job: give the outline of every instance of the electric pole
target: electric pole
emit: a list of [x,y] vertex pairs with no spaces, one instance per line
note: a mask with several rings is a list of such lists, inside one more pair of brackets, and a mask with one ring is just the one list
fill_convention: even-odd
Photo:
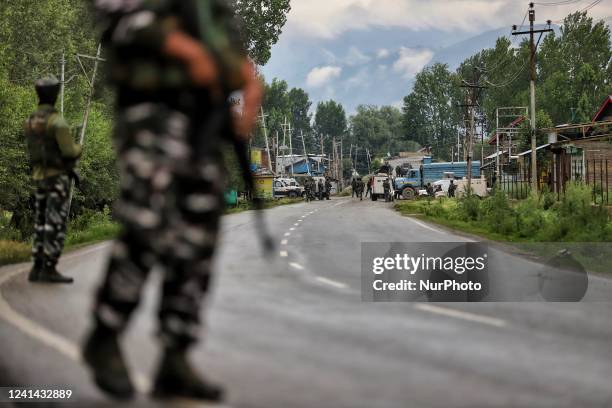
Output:
[[[96,56],[94,57],[86,55],[77,54],[77,59],[82,69],[85,76],[87,77],[89,85],[89,91],[82,126],[80,131],[79,144],[83,147],[85,140],[86,131],[88,123],[95,90],[96,78],[99,66],[99,62],[104,62],[105,60],[101,58],[101,44],[99,44],[97,50]],[[93,73],[90,79],[80,59],[83,58],[94,59]],[[70,214],[71,205],[74,191],[74,180],[72,180],[69,197],[68,210],[68,214]]]
[[478,100],[483,89],[487,89],[487,87],[479,85],[482,71],[474,67],[473,81],[471,84],[466,83],[460,87],[470,89],[467,98],[467,104],[461,106],[468,108],[469,116],[469,131],[466,125],[466,139],[467,137],[466,145],[467,165],[468,193],[471,193],[471,189],[473,174],[473,145],[475,137],[475,108],[478,107]]
[[64,100],[65,78],[65,70],[66,62],[65,55],[66,54],[62,53],[61,62],[60,60],[61,66],[61,79],[60,106],[60,112],[63,118],[64,114]]
[[274,173],[272,169],[272,158],[270,152],[269,142],[268,137],[266,122],[266,117],[268,116],[264,114],[263,106],[262,108],[261,106],[261,118],[266,147],[266,149],[268,157],[268,167],[271,173]]
[[303,135],[303,130],[301,130],[301,136],[306,163],[308,175],[311,176],[310,164],[305,143],[304,134]]
[[517,26],[513,26],[513,31],[512,35],[521,35],[530,34],[530,63],[531,67],[530,78],[530,91],[531,123],[531,179],[532,191],[538,193],[537,157],[537,138],[536,115],[535,87],[536,75],[536,58],[537,46],[535,43],[535,34],[538,33],[542,34],[554,31],[550,28],[551,20],[548,21],[549,29],[534,30],[535,16],[534,2],[529,4],[529,15],[530,27],[529,31],[516,31]]

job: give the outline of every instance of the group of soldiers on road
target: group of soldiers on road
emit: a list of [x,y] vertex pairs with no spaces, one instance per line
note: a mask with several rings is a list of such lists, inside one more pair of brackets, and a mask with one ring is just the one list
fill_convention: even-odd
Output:
[[330,179],[326,177],[324,178],[318,178],[318,181],[311,177],[308,177],[304,184],[305,194],[305,198],[307,202],[317,200],[331,200],[331,196],[332,186]]
[[[104,280],[95,302],[91,329],[83,348],[83,357],[98,387],[115,398],[128,399],[135,395],[135,387],[118,342],[141,299],[145,283],[154,267],[159,267],[164,274],[158,331],[162,352],[152,389],[153,396],[160,399],[181,398],[219,402],[224,396],[223,388],[200,376],[189,362],[187,355],[202,333],[200,312],[211,286],[212,268],[223,204],[222,142],[246,143],[256,121],[262,98],[262,87],[253,64],[248,58],[239,34],[239,27],[227,0],[166,0],[162,2],[144,2],[129,0],[95,1],[96,16],[103,33],[101,38],[107,54],[109,78],[117,90],[115,131],[114,136],[121,173],[121,196],[114,215],[123,223],[123,233],[114,245]],[[29,277],[30,282],[69,284],[74,280],[60,274],[56,268],[63,249],[75,165],[82,152],[82,147],[74,142],[68,125],[54,107],[62,84],[52,76],[36,82],[39,107],[25,122],[24,129],[36,189],[33,264]],[[235,115],[228,100],[235,91],[242,92],[241,115]]]

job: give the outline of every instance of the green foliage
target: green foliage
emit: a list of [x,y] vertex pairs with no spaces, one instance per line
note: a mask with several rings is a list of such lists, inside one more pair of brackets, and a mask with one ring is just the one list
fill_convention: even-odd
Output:
[[[271,147],[278,136],[280,145],[283,145],[285,130],[283,126],[286,120],[292,127],[292,141],[294,152],[302,152],[304,143],[309,154],[321,151],[312,133],[310,108],[312,104],[308,94],[302,88],[294,88],[290,90],[286,81],[274,78],[271,83],[265,83],[265,91],[263,105],[263,109],[266,116],[266,123],[269,139],[268,143]],[[254,138],[254,145],[265,148],[265,141],[261,123]],[[289,146],[288,134],[285,141],[288,148]],[[302,144],[302,134],[305,138]]]
[[[517,106],[529,106],[529,89],[530,75],[527,63],[530,55],[529,42],[524,39],[517,47],[507,38],[503,37],[498,39],[494,48],[484,50],[465,60],[454,74],[445,66],[438,64],[425,68],[417,75],[412,93],[404,99],[403,118],[405,135],[408,139],[417,141],[424,146],[432,146],[437,157],[448,160],[451,147],[456,141],[457,132],[465,133],[464,109],[458,109],[456,105],[466,103],[465,92],[458,87],[463,81],[488,85],[486,92],[481,92],[475,102],[480,106],[484,117],[486,134],[494,131],[496,126],[496,109],[500,107]],[[596,22],[583,11],[566,16],[559,36],[552,33],[544,37],[538,50],[537,62],[538,78],[536,98],[537,102],[537,128],[549,128],[555,124],[589,122],[600,105],[612,91],[612,58],[611,31],[604,21]],[[525,150],[530,149],[530,129],[524,128],[519,141],[519,148]],[[545,135],[539,135],[539,143],[545,143]]]
[[324,150],[328,153],[332,151],[332,141],[334,137],[338,141],[347,134],[348,126],[347,115],[342,105],[332,100],[324,102],[320,102],[317,106],[314,119],[313,131],[316,138],[317,151],[321,151],[321,142],[322,140]]
[[395,207],[404,214],[420,213],[429,218],[453,227],[499,239],[510,241],[543,242],[612,242],[612,220],[604,207],[593,204],[591,187],[580,184],[568,185],[567,191],[559,203],[550,191],[539,195],[530,195],[526,200],[511,202],[505,193],[498,190],[493,195],[482,200],[474,196],[469,196],[459,200],[445,198],[440,200],[422,200],[400,203]]
[[450,159],[450,146],[454,145],[463,115],[457,105],[464,102],[459,91],[459,76],[450,72],[447,65],[437,63],[430,67],[427,67],[417,75],[412,93],[404,99],[403,114],[403,125],[405,138],[416,142],[423,146],[431,146],[436,156],[440,158]]
[[386,156],[390,152],[393,156],[401,151],[413,151],[418,149],[419,145],[413,141],[406,140],[403,129],[402,119],[402,115],[399,109],[389,106],[378,107],[361,105],[357,109],[356,114],[350,118],[351,135],[350,142],[360,147],[362,155],[359,157],[357,169],[360,173],[368,172],[367,163],[363,154],[365,148],[369,150],[371,155]]
[[290,4],[290,0],[234,0],[237,13],[242,23],[243,35],[247,49],[251,58],[259,65],[265,65],[269,60],[271,56],[271,48],[277,41],[287,20],[287,15],[291,8]]

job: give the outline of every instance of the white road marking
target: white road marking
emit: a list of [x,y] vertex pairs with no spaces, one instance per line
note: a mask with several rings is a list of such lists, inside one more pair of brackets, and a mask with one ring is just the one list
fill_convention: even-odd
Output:
[[500,328],[507,326],[507,322],[501,319],[485,316],[475,314],[429,304],[418,304],[414,307],[422,311],[423,311],[440,315],[464,320],[488,325]]
[[291,233],[288,232],[283,235],[286,237],[292,236],[291,235]]
[[293,227],[288,230],[292,231],[295,231],[297,229]]
[[346,289],[348,286],[346,284],[332,280],[322,277],[319,276],[315,279],[319,282],[336,288],[341,289]]
[[299,223],[295,223],[294,226],[297,227],[299,226]]
[[292,263],[288,264],[295,269],[300,270],[304,270],[304,267],[297,263],[292,262]]
[[445,234],[445,232],[429,226],[412,218],[409,218],[411,221],[420,226],[433,232],[440,234]]
[[[39,324],[16,312],[4,298],[0,289],[0,317],[5,321],[11,324],[23,333],[46,346],[53,349],[74,362],[80,363],[82,362],[80,346],[66,338],[47,329]],[[137,389],[142,393],[148,393],[151,389],[151,384],[147,378],[140,373],[136,372],[133,377]],[[0,288],[15,277],[28,271],[29,265],[0,277]],[[108,244],[104,244],[71,256],[65,256],[64,259],[70,259],[98,251]]]
[[281,245],[288,245],[288,241],[289,240],[285,239],[281,241]]
[[280,251],[280,257],[286,258],[287,256],[288,258],[288,252],[286,251]]

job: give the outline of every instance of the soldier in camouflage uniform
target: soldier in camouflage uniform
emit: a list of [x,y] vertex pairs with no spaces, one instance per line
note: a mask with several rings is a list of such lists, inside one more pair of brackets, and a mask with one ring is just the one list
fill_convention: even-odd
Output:
[[72,283],[73,279],[62,275],[55,269],[63,250],[69,206],[69,196],[71,184],[69,175],[81,153],[81,146],[74,143],[69,126],[54,107],[61,85],[55,77],[38,80],[35,86],[39,100],[39,107],[24,124],[24,129],[28,151],[33,172],[32,177],[36,184],[35,203],[35,233],[33,241],[33,266],[29,276],[30,282],[61,283]]
[[[243,108],[241,117],[235,117],[234,133],[246,141],[254,124],[261,101],[262,91],[253,66],[243,52],[233,64],[221,64],[218,57],[202,42],[198,18],[200,7],[211,7],[214,20],[227,19],[223,28],[231,38],[231,14],[221,0],[98,0],[95,4],[105,30],[103,39],[109,51],[111,76],[118,89],[118,108],[115,135],[121,172],[121,197],[115,212],[124,225],[124,232],[114,246],[106,278],[99,292],[94,313],[95,326],[84,347],[84,357],[101,389],[118,398],[131,398],[135,392],[120,350],[118,340],[140,300],[143,287],[152,269],[158,266],[164,274],[161,304],[159,310],[159,333],[163,351],[153,388],[153,395],[160,398],[182,397],[214,401],[222,399],[222,389],[197,375],[187,360],[187,352],[198,339],[201,329],[200,311],[210,287],[212,262],[223,205],[223,175],[220,157],[219,134],[210,134],[222,131],[214,125],[213,109],[231,91],[243,90]],[[208,142],[206,149],[194,148]],[[205,135],[200,132],[202,128],[210,129]]]

